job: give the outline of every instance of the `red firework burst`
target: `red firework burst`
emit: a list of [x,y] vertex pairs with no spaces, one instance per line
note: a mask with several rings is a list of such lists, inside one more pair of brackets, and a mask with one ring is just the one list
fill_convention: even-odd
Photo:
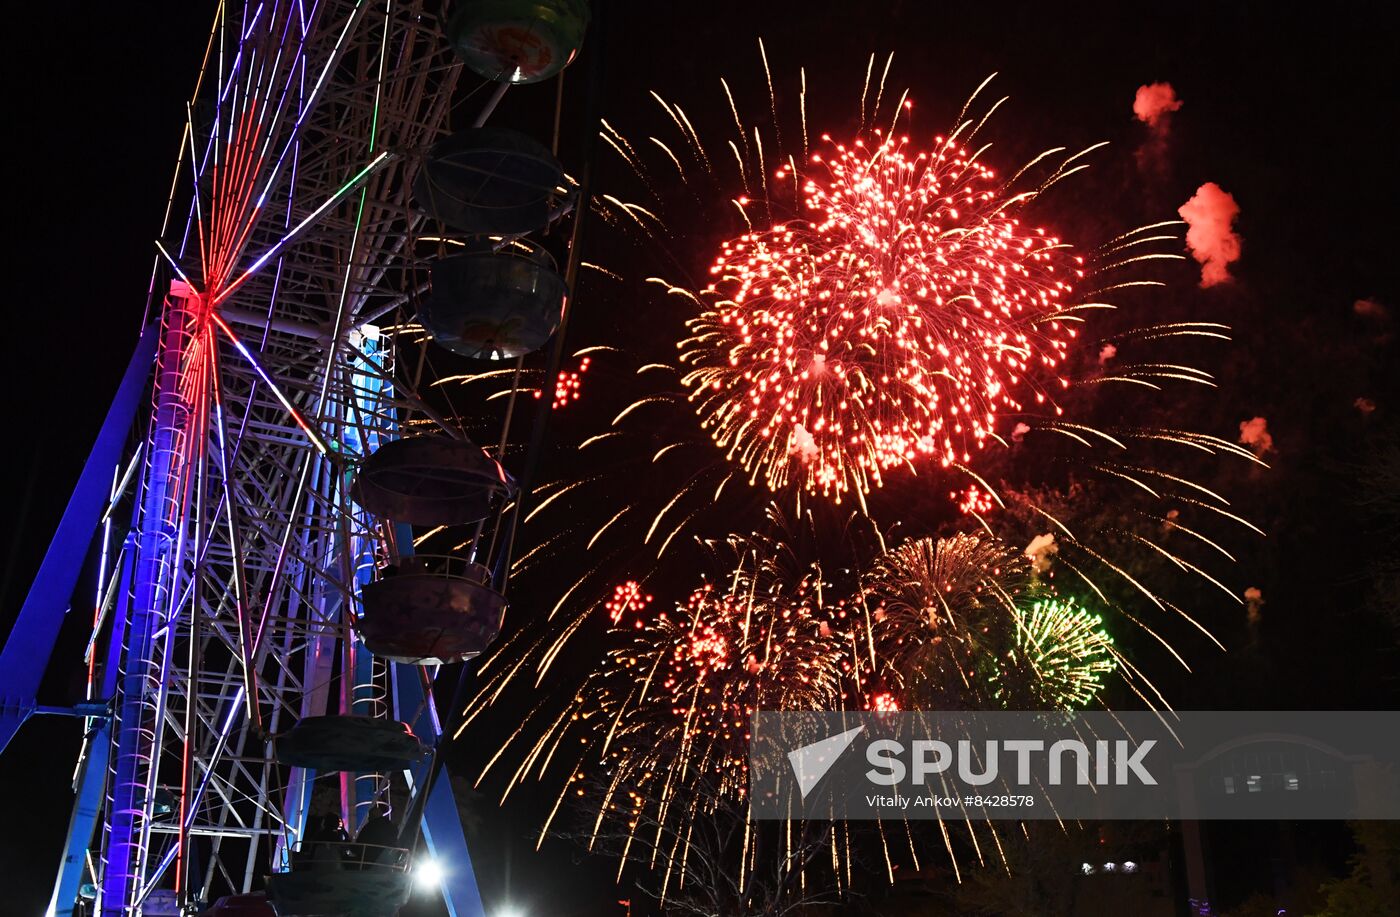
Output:
[[949,494],[950,499],[956,503],[960,512],[966,515],[983,515],[992,511],[996,505],[995,499],[991,494],[974,484],[967,487],[962,491],[954,491]]
[[[580,399],[582,387],[582,375],[587,372],[591,361],[590,356],[581,358],[577,371],[561,370],[556,378],[552,404],[552,409],[557,411]],[[540,390],[536,390],[534,394],[535,399],[539,400],[544,393]]]
[[885,713],[900,712],[900,706],[896,697],[892,694],[888,692],[881,692],[870,698],[869,707],[870,711]]
[[792,481],[834,496],[880,485],[882,471],[931,456],[945,466],[965,461],[996,429],[998,414],[1047,403],[1046,388],[1068,384],[1054,375],[1075,333],[1062,318],[1081,264],[1053,234],[1023,227],[1016,215],[1033,195],[1007,193],[995,174],[965,150],[940,137],[929,152],[915,150],[908,140],[877,137],[877,143],[832,144],[829,156],[813,155],[813,173],[797,176],[789,165],[776,171],[778,181],[798,183],[805,216],[750,231],[724,244],[711,269],[715,282],[704,292],[715,304],[691,323],[693,335],[682,344],[682,359],[692,367],[683,378],[707,428],[729,455],[775,490]]
[[[629,613],[640,614],[653,600],[653,596],[644,592],[640,583],[634,580],[628,580],[615,587],[612,597],[603,604],[608,612],[611,622],[615,625],[619,623],[624,615]],[[640,618],[634,624],[638,627],[643,626]]]

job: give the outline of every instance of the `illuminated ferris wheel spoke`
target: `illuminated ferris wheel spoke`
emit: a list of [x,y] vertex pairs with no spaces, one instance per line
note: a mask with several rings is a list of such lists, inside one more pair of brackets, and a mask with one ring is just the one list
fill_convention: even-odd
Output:
[[353,176],[323,203],[288,232],[235,279],[219,289],[212,300],[212,305],[217,306],[233,295],[242,285],[285,249],[329,211],[338,205],[365,181],[381,169],[395,161],[396,157],[387,151],[380,154]]

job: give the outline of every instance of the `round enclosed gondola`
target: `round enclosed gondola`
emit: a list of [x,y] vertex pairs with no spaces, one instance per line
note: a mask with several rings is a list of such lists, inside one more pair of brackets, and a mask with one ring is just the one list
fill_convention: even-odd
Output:
[[431,268],[431,292],[418,309],[419,319],[436,343],[455,353],[472,358],[513,359],[543,347],[559,325],[565,298],[565,287],[549,254],[538,246],[518,239],[496,249],[490,242],[470,244],[465,252],[437,261]]
[[531,83],[549,79],[570,64],[582,45],[589,19],[589,8],[585,0],[468,0],[459,3],[446,28],[449,41],[468,67],[484,78],[511,83]]
[[436,142],[414,181],[414,200],[421,210],[460,231],[477,234],[516,235],[544,228],[565,195],[563,168],[546,147],[522,133],[502,128],[470,128]]
[[498,463],[471,441],[440,436],[425,436],[386,442],[362,462],[352,487],[352,496],[359,505],[372,514],[398,522],[426,526],[465,524],[480,521],[492,513],[498,502],[514,491],[514,482]]
[[278,917],[392,917],[407,902],[411,889],[411,878],[408,871],[409,851],[403,848],[362,844],[351,841],[303,841],[292,854],[292,865],[289,870],[267,876],[266,894]]
[[362,614],[357,626],[366,648],[377,657],[409,664],[437,664],[465,660],[480,654],[496,639],[507,603],[505,597],[491,586],[489,570],[454,557],[417,555],[404,559],[395,571],[382,571],[380,578],[362,587]]
[[372,717],[348,715],[325,715],[304,718],[275,740],[275,753],[279,762],[324,773],[337,771],[372,772],[403,769],[421,757],[425,750],[406,723]]

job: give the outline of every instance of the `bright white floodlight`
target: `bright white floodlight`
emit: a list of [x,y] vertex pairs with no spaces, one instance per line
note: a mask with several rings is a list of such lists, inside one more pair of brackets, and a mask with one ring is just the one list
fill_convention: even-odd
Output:
[[419,888],[426,890],[439,888],[442,883],[444,872],[440,864],[434,858],[426,858],[416,864],[414,870],[414,881]]

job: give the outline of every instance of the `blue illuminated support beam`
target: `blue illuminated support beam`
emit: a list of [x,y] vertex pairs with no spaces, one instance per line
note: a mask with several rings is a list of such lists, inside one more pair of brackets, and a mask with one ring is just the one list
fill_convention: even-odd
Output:
[[[423,835],[428,851],[442,870],[441,890],[450,917],[484,917],[485,911],[462,824],[461,814],[452,788],[450,774],[444,769],[432,783],[422,814]],[[433,703],[425,693],[420,668],[411,665],[394,664],[393,676],[396,719],[418,714],[410,725],[416,735],[427,738],[437,747],[443,743],[442,727]],[[431,755],[408,773],[410,785],[416,791],[432,771]],[[412,545],[412,538],[403,537],[404,543]]]
[[113,469],[118,467],[151,371],[158,339],[157,324],[149,326],[139,340],[61,520],[0,655],[0,754],[37,704],[37,692],[61,628],[85,557],[111,495]]
[[423,817],[423,835],[428,851],[441,870],[441,891],[450,917],[484,917],[485,912],[462,825],[461,814],[451,784],[450,773],[444,772],[431,787]]
[[69,917],[73,912],[78,896],[84,872],[86,857],[102,802],[102,792],[109,760],[110,734],[109,721],[104,719],[94,735],[91,753],[81,762],[77,784],[76,800],[65,841],[60,867],[45,917]]
[[[95,721],[86,746],[88,753],[80,762],[75,789],[75,804],[65,840],[56,880],[45,917],[67,917],[73,912],[85,870],[87,857],[100,811],[110,757],[111,719],[109,715]],[[133,532],[127,539],[123,555],[119,589],[109,638],[106,664],[101,668],[102,677],[95,695],[105,703],[114,695],[125,631],[135,556]]]
[[[442,869],[441,891],[450,917],[484,917],[485,911],[472,863],[450,775],[444,765],[431,787],[422,810],[423,837],[429,853]],[[394,663],[392,669],[394,717],[407,722],[416,735],[429,741],[441,755],[444,741],[443,728],[434,703],[425,690],[424,670],[416,666]],[[414,554],[412,526],[398,522],[395,526],[395,540],[399,547],[400,558]],[[430,756],[408,772],[410,788],[415,790],[430,776],[434,758]]]

